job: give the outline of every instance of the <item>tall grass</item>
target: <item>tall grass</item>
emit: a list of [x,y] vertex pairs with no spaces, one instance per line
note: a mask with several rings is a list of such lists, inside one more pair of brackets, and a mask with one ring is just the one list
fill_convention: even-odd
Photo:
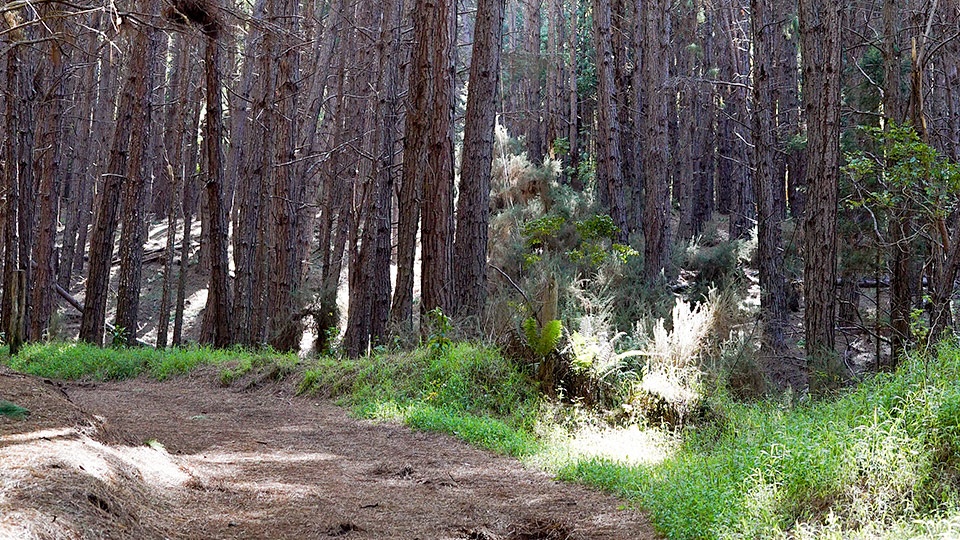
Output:
[[960,349],[947,348],[929,362],[910,358],[896,374],[882,375],[835,399],[797,405],[771,400],[742,405],[722,396],[714,397],[712,404],[720,419],[699,428],[688,430],[675,454],[658,464],[632,465],[607,459],[572,460],[561,467],[559,477],[594,484],[636,501],[649,510],[658,529],[669,539],[828,537],[843,538],[907,537],[944,527],[944,520],[960,508]]

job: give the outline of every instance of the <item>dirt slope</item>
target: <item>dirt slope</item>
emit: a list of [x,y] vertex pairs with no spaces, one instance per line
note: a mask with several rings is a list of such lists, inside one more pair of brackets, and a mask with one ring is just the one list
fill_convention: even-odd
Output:
[[0,538],[282,538],[561,539],[572,538],[643,539],[655,537],[645,517],[616,499],[577,486],[561,484],[512,460],[472,448],[447,436],[413,431],[401,426],[357,421],[326,400],[294,397],[284,385],[269,385],[242,392],[218,386],[209,372],[163,383],[141,380],[113,383],[60,385],[0,371],[0,396],[33,410],[28,420],[0,420]]

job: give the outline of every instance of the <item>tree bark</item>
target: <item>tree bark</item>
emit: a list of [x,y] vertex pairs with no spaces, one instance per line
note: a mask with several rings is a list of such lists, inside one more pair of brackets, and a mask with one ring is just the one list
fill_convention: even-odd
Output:
[[108,164],[104,174],[103,191],[99,198],[98,209],[90,242],[90,250],[85,297],[85,307],[81,320],[80,339],[102,347],[110,275],[122,183],[128,173],[128,157],[134,120],[140,113],[137,108],[144,104],[137,98],[147,92],[148,84],[146,73],[146,55],[136,53],[149,49],[149,37],[146,32],[137,31],[131,43],[131,59],[128,65],[127,79],[124,85],[118,108],[116,126]]
[[[453,277],[454,217],[453,206],[454,166],[453,136],[455,15],[456,5],[454,0],[419,0],[415,16],[415,34],[418,40],[413,52],[410,91],[411,95],[429,96],[426,102],[417,103],[415,108],[424,107],[430,121],[422,145],[427,151],[426,167],[416,173],[423,176],[423,204],[421,216],[421,230],[422,262],[420,315],[439,307],[444,313],[453,313],[456,295]],[[417,90],[418,86],[424,86],[422,95]]]
[[611,8],[609,0],[593,0],[594,36],[596,47],[598,79],[597,164],[597,182],[607,194],[610,215],[618,229],[616,240],[626,244],[628,228],[624,194],[624,181],[621,166],[622,159],[618,105],[616,100],[617,88],[615,80],[614,52],[612,47],[611,24]]
[[758,244],[757,251],[761,296],[760,315],[763,326],[763,358],[765,370],[776,384],[787,385],[800,382],[793,379],[797,375],[786,362],[783,354],[787,347],[785,337],[788,313],[786,284],[783,267],[782,232],[782,216],[777,206],[778,183],[783,183],[776,166],[777,138],[775,118],[776,106],[773,86],[776,82],[772,47],[775,42],[773,34],[777,29],[770,0],[751,0],[753,46],[753,100],[754,188],[757,200]]
[[666,5],[649,2],[641,2],[638,12],[643,16],[645,43],[642,60],[642,68],[644,75],[643,100],[643,163],[645,196],[643,229],[644,235],[644,276],[648,283],[657,282],[665,273],[669,278],[671,247],[670,220],[669,158],[668,107],[671,94],[666,88],[669,71],[667,55],[670,32]]
[[219,44],[219,29],[215,23],[204,28],[206,36],[205,58],[206,108],[204,139],[207,168],[206,189],[208,209],[210,253],[211,257],[209,287],[204,317],[212,322],[213,334],[211,344],[217,347],[226,347],[232,343],[232,314],[229,304],[230,295],[228,277],[227,244],[228,240],[227,213],[223,198],[223,165],[222,142],[223,133],[222,120],[220,59]]
[[[160,48],[159,33],[155,28],[145,29],[148,47],[136,49],[135,54],[147,56],[145,69],[141,76],[143,80],[135,98],[137,102],[132,120],[126,178],[122,190],[122,228],[119,247],[120,267],[118,286],[115,331],[122,342],[129,347],[137,344],[137,323],[140,296],[144,235],[144,201],[148,171],[151,166],[149,154],[152,129],[159,129],[159,125],[152,128],[152,99],[156,64],[154,60]],[[157,2],[144,3],[149,12],[159,13],[159,6]]]
[[[25,339],[38,342],[47,331],[54,306],[53,291],[56,275],[55,263],[56,257],[55,245],[57,233],[62,172],[60,163],[63,153],[61,145],[61,125],[65,98],[64,91],[65,60],[60,41],[50,39],[49,44],[49,70],[44,78],[48,86],[40,106],[39,122],[41,126],[38,140],[40,155],[37,171],[39,178],[38,200],[39,204],[39,229],[33,249],[32,260],[36,263],[30,292],[32,311]],[[43,17],[51,29],[58,34],[63,31],[63,17],[51,17],[50,6],[45,4],[42,8]]]
[[805,348],[808,359],[835,356],[836,278],[838,180],[840,159],[841,35],[841,5],[824,0],[800,0],[800,23],[804,88],[803,100],[808,129],[806,183],[808,190],[804,219],[805,259],[804,265],[805,331]]
[[502,32],[505,4],[504,0],[480,0],[478,4],[469,82],[457,211],[457,224],[455,245],[456,279],[458,286],[458,316],[478,318],[482,316],[487,294],[487,252],[489,209],[489,199],[496,113],[496,102],[499,80]]

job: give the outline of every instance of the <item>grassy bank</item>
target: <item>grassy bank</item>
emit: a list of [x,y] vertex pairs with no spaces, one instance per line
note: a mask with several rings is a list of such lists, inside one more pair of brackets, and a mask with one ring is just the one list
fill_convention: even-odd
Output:
[[533,454],[537,449],[534,427],[537,419],[538,401],[535,383],[493,349],[466,344],[455,344],[445,349],[421,348],[408,353],[370,356],[354,360],[323,358],[305,372],[299,391],[306,393],[326,392],[360,416],[366,418],[400,420],[418,429],[426,429],[453,434],[473,444],[517,457]]
[[11,368],[21,372],[43,377],[63,379],[121,380],[146,374],[160,380],[176,375],[184,374],[202,365],[211,365],[221,368],[221,377],[226,382],[254,368],[274,363],[292,367],[297,361],[296,355],[280,354],[272,351],[254,352],[240,349],[220,350],[201,347],[192,347],[161,350],[146,348],[100,348],[85,343],[63,342],[44,342],[25,345],[16,357],[11,358],[5,348],[0,354],[0,359]]
[[399,419],[415,427],[453,433],[473,443],[521,457],[567,480],[588,483],[617,494],[649,511],[659,531],[669,539],[758,538],[862,538],[949,537],[960,532],[960,352],[949,348],[932,360],[908,359],[897,373],[878,376],[841,395],[817,401],[794,397],[743,404],[721,394],[710,397],[711,421],[674,433],[636,426],[612,427],[575,408],[552,408],[536,400],[533,384],[495,352],[461,344],[440,357],[423,350],[401,356],[368,358],[345,362],[324,359],[307,372],[303,389],[326,389],[363,417]]
[[712,403],[720,418],[711,424],[686,431],[676,451],[662,462],[651,465],[630,465],[607,459],[571,460],[558,470],[561,478],[595,485],[636,501],[649,510],[659,530],[670,539],[751,538],[906,538],[928,535],[935,538],[960,537],[960,351],[950,348],[928,362],[911,358],[895,374],[881,375],[834,399],[792,405],[770,400],[752,404],[738,404],[721,396]]

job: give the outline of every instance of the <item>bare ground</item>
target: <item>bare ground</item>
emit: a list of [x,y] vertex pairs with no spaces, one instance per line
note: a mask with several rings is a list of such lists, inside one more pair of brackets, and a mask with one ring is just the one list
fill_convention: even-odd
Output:
[[256,384],[244,391],[219,387],[211,370],[163,383],[145,379],[106,383],[59,383],[16,374],[0,366],[0,396],[31,410],[32,414],[22,421],[0,417],[0,538],[235,538],[572,539],[651,539],[656,537],[645,516],[616,499],[579,486],[555,482],[547,475],[505,457],[478,450],[448,436],[414,431],[399,425],[356,420],[325,399],[294,397],[289,385],[281,383]]

